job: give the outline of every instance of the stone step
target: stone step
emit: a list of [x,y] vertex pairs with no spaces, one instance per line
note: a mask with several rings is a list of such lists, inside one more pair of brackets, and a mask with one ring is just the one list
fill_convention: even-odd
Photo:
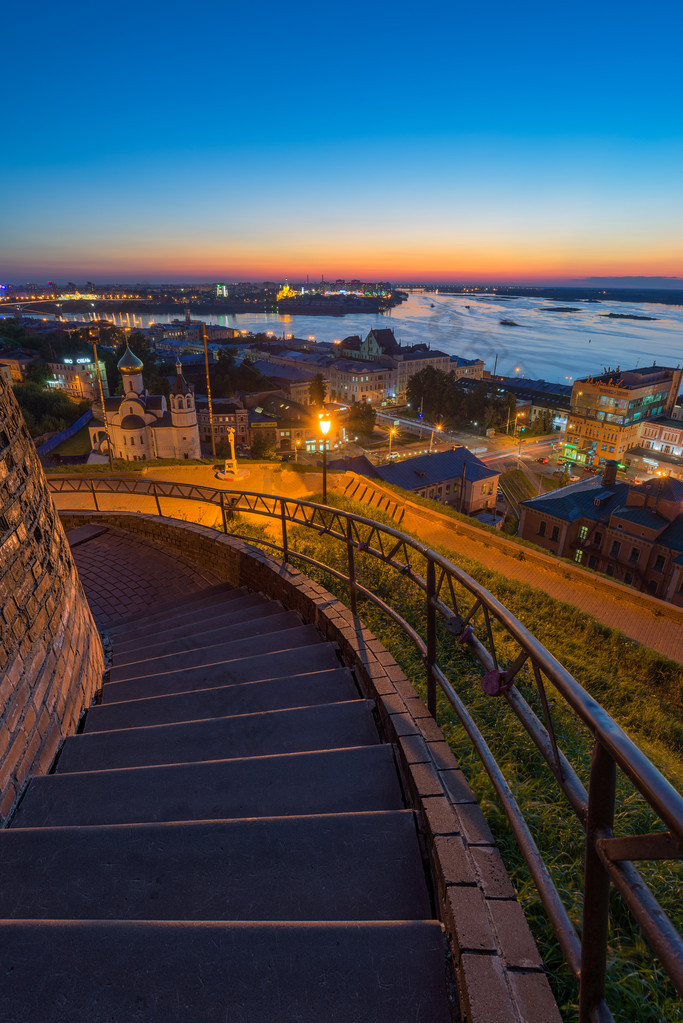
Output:
[[0,831],[0,874],[12,883],[0,885],[0,919],[252,920],[371,920],[424,919],[431,915],[412,811],[401,811],[165,824],[146,824]]
[[372,702],[357,699],[347,702],[170,724],[79,734],[66,739],[57,763],[56,774],[228,759],[239,757],[254,757],[371,745],[379,741],[372,714]]
[[107,631],[117,639],[127,639],[132,636],[150,632],[150,626],[164,625],[165,628],[169,622],[179,622],[186,618],[197,617],[198,613],[209,608],[226,607],[231,604],[237,605],[245,596],[258,594],[249,594],[245,589],[232,587],[223,582],[221,591],[215,593],[202,589],[193,594],[183,597],[167,608],[163,605],[149,609],[148,613],[131,616],[130,621],[122,625],[117,621],[116,625],[107,626]]
[[359,695],[351,672],[345,668],[338,668],[258,682],[241,683],[168,696],[99,705],[90,708],[85,720],[84,732],[88,733],[143,726],[286,709],[355,699]]
[[244,631],[253,625],[254,629],[264,631],[271,627],[280,627],[272,620],[282,615],[289,614],[292,625],[301,624],[301,618],[296,611],[285,611],[279,603],[274,601],[263,603],[257,598],[245,606],[246,601],[240,603],[240,609],[217,615],[209,619],[202,617],[201,621],[168,630],[155,629],[143,639],[139,637],[125,644],[117,642],[114,652],[114,664],[118,667],[141,659],[145,660],[181,649],[194,649],[230,639],[231,635],[238,636],[248,634]]
[[229,661],[172,671],[124,681],[107,683],[103,688],[102,703],[118,702],[191,691],[242,682],[249,682],[280,678],[300,672],[304,673],[341,666],[333,644],[317,642],[307,646],[258,654]]
[[236,622],[258,616],[267,609],[274,608],[276,612],[285,610],[279,602],[269,600],[261,595],[237,591],[239,597],[234,596],[229,600],[211,603],[205,607],[170,616],[162,621],[153,621],[149,626],[141,625],[138,631],[132,631],[120,637],[113,637],[115,652],[115,656],[137,648],[141,642],[156,642],[178,636],[191,635],[200,629],[217,628],[231,619]]
[[108,630],[113,635],[120,636],[144,621],[147,622],[170,617],[176,613],[215,602],[234,599],[247,593],[243,588],[235,587],[231,583],[224,582],[175,598],[167,602],[161,602],[153,607],[146,613],[137,612],[118,619],[115,624],[108,626]]
[[70,547],[73,549],[109,531],[108,527],[100,525],[87,524],[79,527],[75,527],[66,531],[66,537]]
[[[294,616],[290,628],[271,628],[255,636],[251,635],[247,627],[236,630],[242,634],[209,646],[176,651],[150,659],[140,659],[125,665],[112,667],[109,674],[110,684],[137,678],[159,675],[167,672],[212,665],[249,656],[256,652],[263,653],[291,649],[295,647],[306,646],[322,639],[314,625],[302,625],[300,619],[294,612],[282,612]],[[144,646],[139,653],[144,654]]]
[[34,776],[12,822],[18,828],[243,818],[402,809],[403,805],[392,746],[382,744],[346,749],[152,767]]
[[328,1020],[343,1023],[451,1023],[445,984],[446,943],[439,923],[432,921],[354,923],[193,923],[13,921],[0,925],[0,1018],[15,1023],[179,1023],[223,1023],[227,1020],[254,1023],[313,1023]]

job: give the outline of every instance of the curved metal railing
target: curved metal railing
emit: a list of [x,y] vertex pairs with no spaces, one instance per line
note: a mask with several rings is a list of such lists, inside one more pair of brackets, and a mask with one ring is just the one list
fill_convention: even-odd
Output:
[[[158,515],[163,515],[161,500],[190,501],[215,506],[218,524],[238,538],[251,541],[255,538],[229,530],[229,520],[238,513],[263,516],[280,523],[281,543],[261,538],[256,542],[279,552],[286,562],[294,559],[326,572],[347,586],[350,606],[355,614],[359,596],[373,604],[401,628],[420,654],[426,670],[429,712],[436,718],[437,690],[441,690],[458,716],[492,782],[529,869],[565,959],[579,986],[580,1022],[612,1020],[605,998],[605,985],[610,883],[614,884],[676,988],[683,997],[683,940],[635,866],[634,861],[683,859],[683,798],[596,700],[590,696],[546,648],[491,593],[446,558],[398,530],[359,515],[297,499],[251,492],[236,492],[189,484],[125,477],[48,476],[53,494],[90,494],[97,511],[104,495],[151,499]],[[485,671],[481,684],[491,696],[502,695],[541,754],[585,832],[584,910],[580,938],[544,861],[525,818],[494,755],[454,685],[437,662],[437,620],[475,656]],[[393,607],[356,578],[358,554],[380,561],[423,591],[426,626],[424,637]],[[588,790],[559,746],[546,689],[548,682],[594,736]],[[613,835],[618,771],[631,782],[665,828],[652,834]],[[345,551],[345,572],[291,548],[289,527],[304,527],[338,542]],[[523,667],[530,668],[543,714],[539,718],[514,681]],[[503,660],[502,651],[513,640],[514,655]]]

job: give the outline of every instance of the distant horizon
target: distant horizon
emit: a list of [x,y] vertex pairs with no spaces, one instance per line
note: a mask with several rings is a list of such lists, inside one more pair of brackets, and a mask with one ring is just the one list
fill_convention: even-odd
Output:
[[[433,276],[420,277],[414,276],[399,278],[381,274],[369,275],[358,273],[344,275],[340,273],[323,276],[326,283],[333,283],[337,280],[369,282],[386,281],[396,287],[443,286],[527,287],[550,288],[554,287],[617,288],[635,288],[643,290],[683,290],[683,276],[644,275],[595,276],[575,277],[520,277],[467,274],[449,277]],[[122,284],[143,286],[178,285],[192,285],[220,283],[233,284],[273,282],[282,284],[286,280],[295,285],[304,284],[304,276],[271,273],[260,275],[249,274],[177,275],[137,275],[130,273],[122,276],[82,273],[60,275],[35,274],[31,276],[0,277],[0,283],[17,287],[53,282],[60,286],[70,282],[80,285],[90,282],[98,286]],[[311,277],[311,286],[319,283],[321,278]]]

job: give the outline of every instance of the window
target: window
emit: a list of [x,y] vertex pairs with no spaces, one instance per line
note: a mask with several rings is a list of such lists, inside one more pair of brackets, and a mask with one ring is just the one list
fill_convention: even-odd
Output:
[[597,531],[594,535],[594,543],[597,545],[601,544],[602,540],[602,533]]
[[546,521],[541,521],[539,524],[538,535],[542,537],[545,537],[546,533]]
[[580,527],[579,532],[579,540],[585,541],[588,535],[588,527],[584,525]]
[[559,533],[559,527],[557,526],[553,526],[552,529],[551,536],[551,540],[555,541],[556,540],[558,539]]
[[597,561],[596,557],[592,554],[589,558],[588,565],[589,568],[593,569],[596,567]]
[[613,541],[610,552],[610,556],[614,557],[618,557],[621,547],[621,543],[618,541]]
[[624,576],[624,581],[625,583],[630,585],[633,581],[633,577],[632,573],[628,572],[626,572]]
[[654,567],[653,565],[654,570],[660,572],[663,570],[665,559],[664,555],[660,555],[662,554],[656,556]]
[[606,567],[606,574],[609,576],[614,576],[614,568],[611,564]]
[[634,564],[638,561],[640,553],[640,549],[634,546],[631,550],[629,558],[629,562]]
[[575,552],[574,558],[575,562],[580,563],[582,560],[583,554],[582,550],[578,549]]

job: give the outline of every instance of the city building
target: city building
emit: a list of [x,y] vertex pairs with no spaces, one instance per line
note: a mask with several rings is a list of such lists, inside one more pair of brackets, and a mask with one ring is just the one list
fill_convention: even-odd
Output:
[[[238,452],[246,452],[250,446],[248,411],[239,399],[212,399],[212,410],[215,442],[217,446],[228,443],[228,430],[232,427],[235,431],[235,444]],[[198,397],[196,403],[197,418],[200,441],[205,444],[211,445],[210,419],[207,399]]]
[[[47,363],[52,376],[47,379],[46,387],[62,391],[75,400],[88,400],[99,403],[100,399],[97,365],[92,357],[84,356],[64,357],[64,359]],[[104,360],[98,360],[103,394],[108,397],[109,391]]]
[[644,423],[656,417],[670,418],[678,397],[683,369],[653,366],[624,371],[610,370],[599,376],[575,381],[572,390],[571,406],[564,439],[564,454],[567,459],[589,466],[603,465],[609,460],[623,461],[625,452],[639,445]]
[[554,431],[565,431],[571,402],[572,386],[536,378],[498,377],[491,378],[497,389],[515,396],[518,407],[522,404],[528,407],[527,426],[542,417],[547,417],[549,428]]
[[315,372],[289,365],[278,365],[266,360],[259,360],[252,362],[255,369],[271,380],[275,386],[285,392],[288,397],[295,403],[306,405],[310,404],[310,386],[315,377]]
[[604,573],[639,590],[683,606],[683,482],[662,475],[638,484],[617,481],[617,462],[611,461],[605,467],[602,476],[591,476],[584,480],[521,502],[519,536],[545,548],[555,555],[570,558],[577,563]]
[[356,402],[366,402],[370,404],[381,404],[384,399],[392,394],[394,375],[390,367],[374,363],[341,358],[333,361],[329,366],[326,374],[329,381],[329,400],[349,404]]
[[34,352],[21,349],[8,349],[4,350],[0,349],[0,363],[9,369],[10,376],[12,384],[22,383],[25,380],[28,367],[39,359]]
[[449,371],[453,372],[456,379],[467,378],[465,379],[480,380],[484,378],[484,362],[480,359],[474,359],[468,360],[451,354]]
[[[409,379],[429,365],[448,373],[451,367],[451,356],[422,344],[407,347],[399,346],[392,329],[372,329],[363,341],[357,334],[332,345],[318,344],[309,351],[297,351],[277,345],[258,348],[258,357],[276,365],[288,366],[313,375],[320,371],[328,387],[329,400],[350,404],[355,401],[365,401],[375,406],[399,398],[404,400]],[[277,375],[264,368],[264,372],[273,379]],[[470,364],[474,373],[476,360]],[[283,379],[281,386],[287,386]]]
[[183,377],[180,363],[176,365],[177,373],[169,399],[169,408],[164,395],[150,395],[143,384],[142,363],[127,346],[117,365],[123,379],[123,395],[104,399],[107,427],[102,419],[93,419],[89,426],[92,447],[102,453],[106,453],[110,444],[113,458],[129,460],[142,460],[154,458],[200,458],[200,444],[193,388]]
[[[249,425],[252,445],[258,436],[265,436],[280,455],[323,452],[323,436],[320,430],[318,408],[314,409],[309,405],[303,405],[274,394],[264,396],[261,403],[249,410]],[[343,444],[345,439],[345,431],[343,423],[337,416],[331,416],[331,428],[326,441],[327,449],[331,451]]]
[[456,447],[450,450],[418,456],[380,465],[374,465],[364,456],[331,463],[330,467],[339,471],[350,470],[373,479],[378,479],[424,497],[447,504],[468,515],[490,512],[495,509],[500,473],[485,464],[465,447]]

